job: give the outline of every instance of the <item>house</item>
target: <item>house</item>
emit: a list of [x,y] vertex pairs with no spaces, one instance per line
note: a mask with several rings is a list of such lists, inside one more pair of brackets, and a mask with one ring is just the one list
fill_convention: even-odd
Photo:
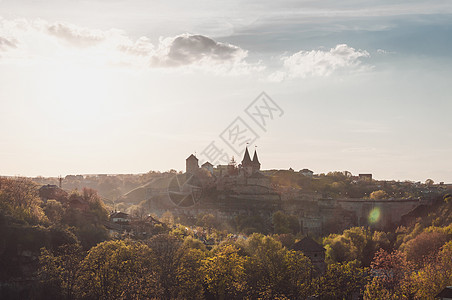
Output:
[[301,251],[305,255],[311,260],[311,262],[318,274],[322,274],[326,271],[325,254],[325,249],[311,238],[310,237],[306,237],[293,245],[293,250],[297,251]]
[[311,178],[313,177],[314,172],[308,169],[303,169],[298,172],[300,173],[306,177]]
[[145,221],[153,225],[165,225],[164,223],[158,220],[150,215],[148,215],[145,219]]
[[362,182],[370,182],[368,183],[372,182],[372,174],[359,174],[358,176],[358,180]]
[[448,300],[452,300],[452,286],[446,286],[441,292],[435,296],[435,299]]
[[129,224],[130,220],[131,220],[129,214],[122,212],[115,212],[110,215],[110,221],[119,224]]
[[210,174],[213,174],[213,166],[210,162],[206,162],[200,166],[210,172]]

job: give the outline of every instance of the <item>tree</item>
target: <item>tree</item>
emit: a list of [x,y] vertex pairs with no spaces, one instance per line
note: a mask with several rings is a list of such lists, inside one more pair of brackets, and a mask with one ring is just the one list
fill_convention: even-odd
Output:
[[41,249],[41,254],[39,258],[40,266],[39,274],[42,281],[51,285],[55,285],[58,290],[58,294],[65,299],[72,299],[75,297],[77,290],[77,282],[81,274],[82,261],[84,257],[84,254],[80,245],[76,244],[70,244],[66,245],[63,245],[59,247],[55,254],[44,248]]
[[434,182],[432,179],[428,179],[425,181],[425,185],[427,185],[429,187],[433,186]]
[[308,258],[300,252],[287,250],[277,241],[271,237],[260,234],[254,234],[248,238],[245,247],[246,252],[249,256],[246,267],[248,291],[251,298],[271,299],[288,297],[291,299],[308,296],[309,286],[309,281],[312,267]]
[[278,234],[297,233],[299,228],[299,223],[296,217],[294,216],[288,215],[281,211],[278,211],[273,214],[272,219],[273,226],[274,230],[274,233]]
[[413,290],[417,299],[433,299],[444,287],[452,285],[452,240],[444,245],[434,258],[429,259],[426,263],[423,268],[416,273],[414,273],[411,279],[413,282]]
[[82,274],[79,279],[78,283],[80,290],[79,298],[102,299],[130,299],[161,298],[161,294],[156,281],[156,259],[150,248],[143,244],[129,241],[110,241],[101,243],[94,247],[89,251],[82,264]]
[[385,191],[381,190],[376,190],[378,191],[373,191],[370,195],[369,197],[370,199],[379,200],[388,198],[388,194]]
[[323,299],[346,299],[354,295],[360,294],[369,280],[367,268],[360,268],[357,260],[345,263],[334,263],[329,265],[325,274],[316,281],[317,291],[318,295]]
[[44,210],[45,214],[50,221],[55,224],[60,224],[64,214],[65,210],[62,204],[59,202],[55,200],[48,200],[44,208]]
[[177,283],[177,274],[179,265],[183,255],[183,251],[179,251],[183,242],[177,237],[167,234],[159,234],[150,239],[148,243],[147,243],[152,250],[154,254],[158,259],[156,262],[156,266],[158,267],[156,275],[163,292],[161,297],[164,299],[173,299],[177,293],[176,289]]
[[183,252],[179,262],[176,273],[176,285],[175,298],[180,299],[203,299],[204,295],[203,288],[204,278],[199,275],[203,261],[207,257],[204,251],[197,249],[183,248],[179,249]]
[[326,258],[329,263],[338,262],[342,263],[349,261],[358,260],[362,266],[368,267],[375,252],[383,245],[386,247],[390,244],[385,234],[375,232],[372,234],[368,228],[360,227],[354,227],[343,231],[343,234],[331,234],[323,240],[326,250]]
[[404,248],[407,256],[408,260],[412,261],[420,267],[423,263],[425,258],[429,256],[437,253],[447,240],[448,238],[446,234],[442,232],[434,231],[432,232],[424,231],[414,238],[410,240],[406,243]]
[[390,253],[382,249],[380,249],[375,255],[374,259],[372,262],[371,267],[374,273],[373,279],[366,286],[364,295],[365,299],[384,299],[382,297],[390,297],[385,299],[407,299],[410,295],[411,290],[409,277],[410,277],[414,270],[414,265],[407,260],[406,254],[400,251],[396,250]]
[[38,196],[38,190],[36,184],[26,178],[19,178],[11,179],[0,177],[0,210],[9,215],[17,219],[33,224],[41,223],[41,222],[46,221],[45,215],[40,205],[42,201]]
[[238,253],[239,249],[231,244],[225,244],[217,250],[214,256],[206,258],[202,262],[201,270],[205,281],[207,291],[215,297],[215,299],[242,299],[242,295],[246,288],[245,278],[245,263],[247,262],[247,258],[239,255]]

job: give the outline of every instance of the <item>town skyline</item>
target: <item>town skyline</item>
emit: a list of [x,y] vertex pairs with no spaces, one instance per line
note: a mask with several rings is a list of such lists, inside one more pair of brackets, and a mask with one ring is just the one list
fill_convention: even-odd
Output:
[[[344,169],[354,173],[373,173],[376,179],[452,182],[452,132],[448,114],[452,108],[450,79],[452,75],[450,45],[452,5],[447,2],[413,1],[401,3],[390,1],[357,1],[318,3],[307,1],[275,3],[247,2],[209,3],[204,1],[152,3],[140,0],[124,1],[41,1],[39,6],[32,1],[2,0],[0,6],[0,133],[2,137],[0,155],[0,175],[57,176],[61,174],[142,173],[152,170],[183,169],[185,153],[201,153],[213,140],[220,149],[237,156],[220,136],[238,117],[259,136],[250,146],[258,145],[265,160],[264,169],[310,169],[317,173]],[[250,118],[247,108],[263,91],[283,110],[264,129]]]

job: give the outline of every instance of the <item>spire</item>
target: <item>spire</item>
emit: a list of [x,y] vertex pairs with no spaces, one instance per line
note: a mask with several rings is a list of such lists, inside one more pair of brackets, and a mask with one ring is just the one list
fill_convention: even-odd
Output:
[[259,164],[260,166],[260,164],[257,154],[257,150],[255,150],[252,162],[255,164]]
[[249,164],[252,162],[248,151],[248,150],[247,146],[246,148],[243,160],[242,161],[242,166]]

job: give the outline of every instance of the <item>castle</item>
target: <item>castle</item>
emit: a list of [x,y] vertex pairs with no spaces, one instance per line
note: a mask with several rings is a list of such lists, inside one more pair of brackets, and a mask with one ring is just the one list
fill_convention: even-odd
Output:
[[[250,177],[260,171],[261,165],[258,158],[257,150],[255,150],[252,161],[247,147],[245,150],[244,156],[242,160],[240,165],[238,165],[238,175],[241,175],[245,177]],[[191,154],[186,160],[186,173],[195,174],[199,171],[200,167],[199,166],[199,160],[195,155]],[[213,166],[210,162],[205,162],[201,167],[201,169],[207,169],[212,175],[214,171]],[[228,169],[227,166],[223,166],[219,165],[217,169]]]

